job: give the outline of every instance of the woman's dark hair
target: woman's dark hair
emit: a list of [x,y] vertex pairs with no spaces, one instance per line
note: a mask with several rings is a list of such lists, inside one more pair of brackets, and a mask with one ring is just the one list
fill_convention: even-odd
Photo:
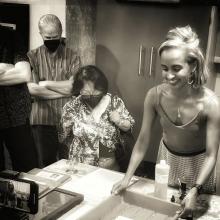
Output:
[[88,66],[81,67],[77,72],[74,78],[74,80],[72,90],[72,94],[76,96],[80,94],[80,92],[84,85],[84,82],[82,81],[92,81],[94,84],[94,88],[98,90],[103,92],[103,94],[106,94],[108,90],[108,81],[106,77],[102,71],[97,67],[93,65],[86,65]]

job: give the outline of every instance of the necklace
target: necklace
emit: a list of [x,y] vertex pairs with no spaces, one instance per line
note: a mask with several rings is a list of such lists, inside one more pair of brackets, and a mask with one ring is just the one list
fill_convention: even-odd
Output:
[[177,112],[177,118],[181,119],[180,107],[178,107]]
[[180,109],[180,107],[178,107],[177,110],[177,117],[175,123],[177,125],[181,125],[182,123]]

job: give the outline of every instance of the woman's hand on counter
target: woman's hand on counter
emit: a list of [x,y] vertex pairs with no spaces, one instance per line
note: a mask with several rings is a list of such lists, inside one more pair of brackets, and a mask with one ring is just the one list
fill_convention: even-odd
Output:
[[178,212],[174,219],[190,219],[191,216],[193,220],[193,211],[195,211],[196,207],[196,203],[198,194],[196,189],[194,188],[192,188],[188,193],[184,199],[183,200],[181,204],[182,208],[183,208],[182,211]]
[[127,188],[130,182],[131,181],[124,178],[122,180],[113,185],[113,187],[111,191],[111,193],[115,195],[119,194],[119,193]]

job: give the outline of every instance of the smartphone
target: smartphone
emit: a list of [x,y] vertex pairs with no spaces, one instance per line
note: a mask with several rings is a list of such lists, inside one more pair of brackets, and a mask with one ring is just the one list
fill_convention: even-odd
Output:
[[17,177],[12,176],[2,177],[0,173],[0,207],[2,207],[20,211],[32,214],[36,214],[38,211],[38,190],[39,192],[38,186],[35,182],[28,180],[24,180]]

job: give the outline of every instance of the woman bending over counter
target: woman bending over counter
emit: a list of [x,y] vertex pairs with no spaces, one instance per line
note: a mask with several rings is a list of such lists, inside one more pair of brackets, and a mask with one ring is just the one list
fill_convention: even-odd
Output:
[[121,131],[129,132],[134,124],[134,120],[131,116],[126,108],[122,99],[117,96],[114,96],[108,93],[108,83],[107,79],[101,70],[95,66],[89,65],[81,68],[79,70],[76,74],[74,79],[72,92],[74,96],[72,100],[65,104],[62,114],[61,123],[61,132],[59,136],[60,141],[70,147],[69,157],[73,157],[83,163],[102,167],[115,170],[120,170],[115,156],[117,149],[123,145],[123,141],[121,137]]
[[183,208],[177,218],[183,218],[191,215],[195,207],[197,197],[201,192],[208,193],[214,193],[216,190],[216,177],[215,166],[217,158],[219,143],[220,119],[220,106],[218,98],[214,92],[203,86],[207,79],[207,68],[204,61],[204,57],[199,44],[199,40],[197,34],[192,30],[190,26],[178,27],[169,31],[164,42],[160,46],[158,50],[161,62],[162,74],[164,81],[163,83],[150,89],[146,96],[144,104],[144,112],[141,130],[133,150],[127,171],[123,179],[118,183],[113,186],[112,193],[116,194],[127,187],[135,171],[140,163],[143,159],[148,148],[152,127],[156,117],[159,116],[161,125],[163,129],[163,133],[159,148],[158,156],[157,160],[165,159],[170,166],[168,185],[175,187],[179,186],[178,180],[184,176],[185,181],[190,189],[182,203]]

